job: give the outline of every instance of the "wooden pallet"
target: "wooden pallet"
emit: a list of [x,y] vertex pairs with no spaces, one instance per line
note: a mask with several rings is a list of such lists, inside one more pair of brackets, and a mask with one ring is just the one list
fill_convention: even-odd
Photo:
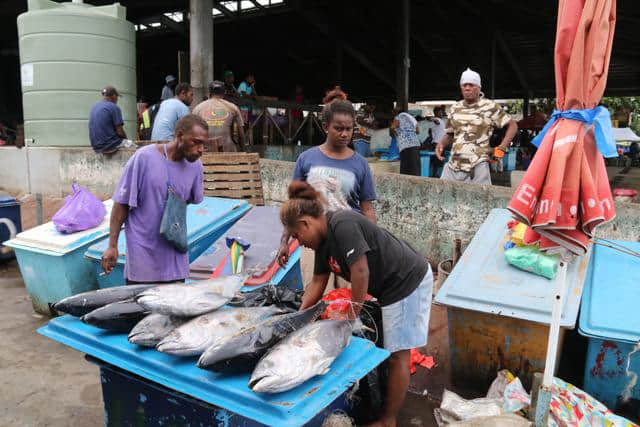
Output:
[[206,153],[201,158],[204,170],[204,196],[213,196],[247,200],[250,204],[259,205],[264,205],[262,184],[260,172],[259,157],[258,153]]

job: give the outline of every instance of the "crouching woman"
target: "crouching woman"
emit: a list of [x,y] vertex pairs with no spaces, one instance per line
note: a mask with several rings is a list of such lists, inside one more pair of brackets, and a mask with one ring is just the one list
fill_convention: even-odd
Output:
[[301,309],[309,308],[323,296],[331,271],[351,282],[355,313],[357,315],[367,293],[377,298],[382,308],[384,347],[391,352],[389,378],[383,415],[374,425],[395,427],[397,414],[402,406],[409,383],[409,365],[410,349],[426,345],[433,283],[433,276],[428,261],[408,244],[372,222],[360,214],[349,210],[326,212],[322,198],[307,182],[293,181],[289,187],[289,200],[281,207],[281,220],[287,231],[303,245],[314,250],[316,254],[313,280],[304,293]]

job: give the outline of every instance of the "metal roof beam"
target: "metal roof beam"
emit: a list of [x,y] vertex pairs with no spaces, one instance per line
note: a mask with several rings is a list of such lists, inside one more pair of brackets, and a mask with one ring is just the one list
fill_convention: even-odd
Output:
[[[393,79],[388,76],[385,72],[376,65],[363,53],[356,48],[347,43],[341,41],[343,50],[351,56],[363,66],[373,75],[395,91],[395,84]],[[317,13],[313,12],[302,6],[298,0],[294,0],[290,2],[295,9],[310,23],[325,36],[335,40],[336,38],[326,21],[320,18]]]

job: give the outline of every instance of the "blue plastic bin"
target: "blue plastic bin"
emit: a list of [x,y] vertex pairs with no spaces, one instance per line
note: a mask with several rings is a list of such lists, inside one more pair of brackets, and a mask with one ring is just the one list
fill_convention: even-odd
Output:
[[[187,212],[187,228],[189,253],[189,262],[193,261],[199,256],[216,240],[220,237],[241,217],[252,207],[245,200],[241,200],[211,197],[205,197],[202,203],[195,205],[188,205]],[[118,244],[118,259],[117,264],[111,274],[107,275],[102,274],[101,259],[103,253],[108,247],[108,238],[90,246],[86,251],[85,255],[92,266],[94,275],[100,288],[119,286],[125,284],[124,269],[126,250],[126,242],[125,231],[120,233]]]
[[503,160],[504,170],[507,171],[512,171],[516,169],[517,155],[519,148],[517,147],[512,147],[509,151],[505,156]]
[[[344,407],[344,394],[352,385],[376,367],[390,355],[388,351],[377,347],[370,341],[354,336],[349,345],[333,363],[326,374],[312,378],[295,388],[281,393],[265,394],[252,392],[247,385],[250,373],[231,375],[206,371],[196,367],[197,357],[179,357],[158,352],[154,349],[139,347],[127,341],[127,335],[108,332],[83,323],[78,319],[68,315],[53,319],[37,331],[41,334],[111,365],[101,370],[108,375],[102,378],[107,425],[160,425],[154,421],[165,415],[164,425],[172,425],[170,412],[179,413],[178,425],[197,425],[208,410],[209,420],[202,425],[245,426],[263,425],[284,426],[321,425],[322,416],[335,409]],[[103,384],[112,379],[116,384]]]
[[[615,411],[619,408],[623,394],[628,388],[628,397],[632,399],[640,399],[640,385],[633,382],[633,374],[640,376],[640,352],[631,354],[640,337],[640,313],[637,308],[640,298],[640,259],[607,247],[594,245],[592,258],[588,272],[588,278],[584,291],[578,331],[589,339],[584,376],[584,390]],[[640,253],[640,242],[615,241],[621,245]],[[628,376],[626,367],[630,356],[631,358]]]
[[10,250],[3,250],[3,242],[15,237],[16,234],[21,232],[21,217],[20,206],[17,200],[8,194],[0,192],[0,260],[14,258],[14,252]]
[[[441,177],[443,165],[439,166],[437,170],[432,173],[431,168],[431,164],[435,156],[435,151],[420,150],[421,176],[426,177],[434,177],[438,178]],[[446,151],[444,164],[449,161],[450,155],[450,151]]]
[[52,222],[24,231],[4,244],[14,249],[25,285],[35,310],[41,314],[51,315],[49,304],[54,303],[63,298],[79,293],[96,289],[98,285],[94,268],[91,262],[83,257],[88,247],[109,234],[109,223],[112,201],[108,200],[104,202],[107,213],[102,223],[94,228],[71,234],[63,234],[58,232]]

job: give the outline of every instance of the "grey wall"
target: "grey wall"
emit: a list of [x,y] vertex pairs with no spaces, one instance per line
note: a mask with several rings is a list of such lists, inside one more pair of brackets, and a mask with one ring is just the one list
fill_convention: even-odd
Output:
[[[464,247],[471,240],[491,209],[496,208],[506,208],[513,192],[512,188],[493,186],[484,186],[441,181],[437,179],[407,176],[389,173],[373,172],[378,198],[376,209],[379,224],[398,236],[406,240],[422,253],[436,262],[451,257],[453,240],[461,237]],[[265,201],[269,204],[279,204],[287,199],[287,187],[293,173],[293,163],[270,160],[261,160],[261,166]],[[614,239],[640,241],[640,204],[616,203],[617,216],[614,221],[598,229],[598,236]]]
[[[431,178],[413,177],[383,172],[372,166],[378,197],[376,207],[379,223],[390,231],[409,242],[422,253],[436,262],[450,257],[453,240],[461,237],[464,246],[469,242],[492,208],[507,206],[513,192],[512,188],[446,182]],[[87,187],[102,199],[110,197],[125,165],[134,150],[122,150],[111,156],[97,155],[91,149],[79,148],[27,148],[1,147],[0,152],[0,188],[11,191],[38,193],[59,197],[70,193],[71,185],[74,181]],[[261,159],[261,167],[265,199],[267,204],[279,204],[287,199],[287,188],[292,175],[294,163],[284,161]],[[598,229],[598,235],[607,238],[640,241],[640,204],[616,203],[617,217],[613,222]]]

